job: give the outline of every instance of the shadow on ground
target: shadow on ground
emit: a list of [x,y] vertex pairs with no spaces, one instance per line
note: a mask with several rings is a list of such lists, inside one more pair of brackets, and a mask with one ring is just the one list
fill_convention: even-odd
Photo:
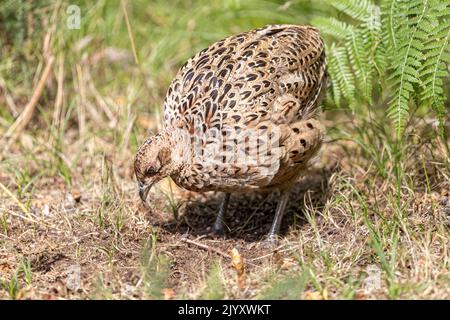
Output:
[[[232,194],[225,223],[225,234],[221,236],[227,239],[241,240],[245,242],[253,242],[261,240],[265,237],[269,230],[272,222],[279,197],[278,191],[267,194],[260,194],[256,193],[239,195],[240,194]],[[307,222],[303,212],[305,205],[305,198],[309,206],[320,211],[326,202],[329,195],[329,180],[332,174],[337,169],[319,169],[309,174],[298,182],[294,187],[291,193],[287,209],[282,224],[280,235],[284,237],[290,228],[299,228]],[[177,220],[172,217],[163,221],[154,221],[150,218],[152,224],[158,226],[170,234],[188,234],[192,236],[205,236],[212,237],[211,230],[217,211],[223,196],[221,193],[210,193],[188,200],[180,209],[179,216]]]

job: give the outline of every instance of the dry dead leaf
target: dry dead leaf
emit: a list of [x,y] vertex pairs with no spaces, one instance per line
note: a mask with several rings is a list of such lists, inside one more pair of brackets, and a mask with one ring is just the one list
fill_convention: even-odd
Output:
[[2,276],[10,273],[13,269],[7,262],[2,262],[4,263],[0,263],[0,276]]
[[42,294],[40,298],[43,300],[58,300],[58,297],[52,294],[48,293],[43,293],[45,294]]
[[284,258],[282,261],[280,268],[284,270],[291,270],[296,267],[298,266],[298,262],[293,258],[287,257],[288,258]]
[[123,96],[118,96],[117,98],[116,96],[115,102],[117,105],[121,107],[126,106],[127,102],[127,99]]
[[245,287],[245,268],[244,261],[238,250],[234,247],[231,251],[231,255],[232,265],[233,267],[236,271],[237,275],[237,279],[239,287],[242,291]]
[[307,300],[328,300],[328,293],[326,289],[321,292],[323,293],[316,291],[309,291],[305,292],[304,297]]
[[356,292],[355,299],[358,300],[365,300],[366,298],[365,294],[363,290],[360,290]]
[[171,288],[165,288],[163,289],[164,299],[167,300],[172,300],[175,296],[175,291]]
[[282,256],[279,252],[275,250],[272,255],[272,257],[274,264],[278,266],[279,268],[282,264],[282,260],[283,258]]
[[231,251],[232,266],[234,267],[237,272],[238,275],[243,274],[244,274],[245,271],[243,258],[242,257],[239,252],[236,248],[233,248]]
[[25,287],[20,289],[17,294],[16,299],[21,300],[30,300],[36,297],[36,289],[29,285],[28,285]]
[[299,265],[295,258],[289,257],[284,257],[280,252],[276,251],[273,252],[272,259],[273,263],[280,269],[283,270],[291,270]]

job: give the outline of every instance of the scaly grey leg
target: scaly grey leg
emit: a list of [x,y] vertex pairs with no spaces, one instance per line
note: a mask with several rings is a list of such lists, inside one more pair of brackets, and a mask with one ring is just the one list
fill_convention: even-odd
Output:
[[281,191],[281,198],[279,202],[275,213],[275,217],[273,221],[272,225],[267,238],[267,241],[272,244],[276,244],[277,240],[277,238],[280,228],[282,220],[290,194],[290,190],[285,190]]
[[219,208],[217,216],[215,222],[213,226],[213,232],[219,234],[223,232],[224,217],[225,217],[227,210],[230,197],[230,193],[225,193],[223,199]]

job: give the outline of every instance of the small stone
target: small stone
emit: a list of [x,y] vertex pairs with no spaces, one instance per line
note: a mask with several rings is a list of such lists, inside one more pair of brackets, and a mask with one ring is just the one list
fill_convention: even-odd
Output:
[[136,287],[130,284],[124,284],[121,289],[121,294],[125,296],[133,296],[136,292]]
[[74,292],[75,292],[79,290],[81,286],[81,269],[79,265],[72,265],[67,269],[66,287],[70,290]]
[[66,195],[65,200],[63,204],[63,208],[67,211],[74,211],[76,206],[76,202],[71,192],[67,192]]
[[42,212],[43,216],[48,217],[50,214],[50,209],[48,204],[45,204],[43,209]]

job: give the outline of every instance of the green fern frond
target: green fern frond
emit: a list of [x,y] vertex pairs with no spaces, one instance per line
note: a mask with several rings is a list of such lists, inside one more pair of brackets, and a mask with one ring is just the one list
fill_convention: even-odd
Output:
[[437,25],[431,33],[433,36],[426,42],[424,46],[427,51],[424,62],[420,71],[421,85],[422,89],[420,95],[421,101],[432,108],[439,118],[441,134],[443,134],[443,126],[445,110],[444,105],[445,96],[443,86],[443,79],[449,75],[447,63],[448,65],[450,62],[450,20],[443,20],[441,23]]
[[349,63],[349,59],[348,54],[344,47],[338,47],[333,44],[332,47],[327,50],[330,54],[329,64],[330,66],[330,73],[332,77],[332,84],[333,88],[339,92],[339,97],[341,94],[348,101],[350,108],[354,109],[354,104],[355,100],[356,90],[354,78]]
[[[353,22],[345,22],[332,18],[318,18],[312,21],[326,35],[330,35],[332,40],[326,47],[328,59],[328,69],[332,82],[332,89],[326,97],[340,107],[343,101],[353,109],[358,101],[372,105],[373,92],[384,92],[387,88],[390,99],[387,109],[387,115],[392,119],[397,138],[401,137],[409,117],[410,104],[414,104],[420,107],[431,107],[442,122],[445,112],[444,107],[446,98],[444,91],[445,78],[448,77],[450,25],[448,15],[450,8],[450,0],[384,0],[379,7],[369,0],[326,0],[330,5],[354,20]],[[389,87],[384,86],[387,80]]]
[[327,2],[338,10],[345,13],[355,20],[366,21],[370,18],[373,4],[368,0],[325,0]]
[[387,52],[386,45],[383,41],[383,35],[381,11],[380,6],[372,5],[371,15],[367,21],[363,25],[362,31],[365,41],[365,49],[369,51],[370,62],[377,71],[379,76],[382,76],[387,66],[387,61],[386,54]]
[[372,84],[372,70],[370,61],[371,59],[370,52],[365,44],[364,33],[360,32],[350,32],[346,38],[345,46],[352,68],[354,72],[356,82],[358,87],[362,93],[363,98],[370,103],[371,102]]
[[382,13],[382,17],[383,41],[387,44],[386,47],[388,52],[393,53],[397,46],[397,27],[396,20],[397,13],[399,9],[399,5],[397,0],[384,0],[381,5]]
[[332,93],[328,91],[327,94],[327,100],[330,101],[334,102],[336,106],[340,107],[341,105],[342,91],[341,93],[340,87],[336,80],[339,73],[338,63],[335,63],[336,58],[332,55],[330,54],[328,58],[328,72],[331,79],[331,89]]
[[343,98],[350,107],[354,107],[356,100],[371,104],[374,80],[374,76],[377,72],[380,76],[386,68],[386,51],[383,45],[380,8],[368,0],[347,0],[343,1],[327,0],[328,4],[357,21],[350,24],[333,18],[317,18],[312,21],[324,34],[332,36],[335,42],[330,46],[331,50],[327,53],[329,62],[329,73],[333,83],[332,92],[332,99],[339,106]]
[[429,21],[427,17],[430,12],[430,2],[423,2],[419,0],[398,1],[400,11],[404,16],[400,17],[398,12],[394,13],[397,18],[397,35],[395,41],[397,41],[396,52],[392,60],[391,70],[392,74],[390,78],[392,82],[393,96],[388,108],[388,116],[392,118],[395,127],[397,138],[400,138],[403,132],[409,116],[409,104],[415,92],[414,88],[420,81],[419,70],[422,64],[424,47],[424,43],[428,38]]
[[312,25],[313,25],[319,28],[322,34],[326,34],[331,36],[339,40],[344,39],[349,33],[355,31],[353,26],[342,21],[340,21],[334,18],[317,17],[311,21]]

